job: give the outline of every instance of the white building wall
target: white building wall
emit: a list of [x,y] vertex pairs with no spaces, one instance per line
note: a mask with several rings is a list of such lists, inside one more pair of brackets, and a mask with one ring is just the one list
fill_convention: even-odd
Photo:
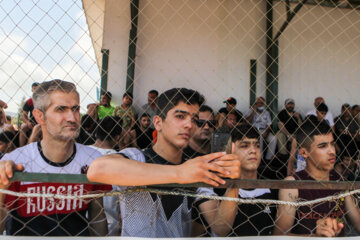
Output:
[[[160,92],[173,87],[186,87],[198,90],[206,96],[208,104],[216,110],[224,106],[223,101],[231,96],[238,100],[238,108],[242,111],[248,110],[249,98],[249,81],[250,59],[258,59],[258,91],[264,93],[264,87],[265,75],[264,71],[265,57],[264,51],[265,37],[263,30],[265,26],[265,19],[263,15],[266,5],[258,1],[243,0],[240,5],[235,1],[215,1],[141,0],[138,33],[134,92],[135,98],[134,106],[145,104],[147,97],[147,92],[151,89],[156,89]],[[106,7],[104,42],[104,48],[110,49],[110,55],[109,90],[115,92],[117,104],[120,97],[125,90],[126,74],[126,61],[128,48],[129,26],[130,17],[122,8],[129,9],[129,0],[113,1],[107,0]]]
[[[292,96],[296,101],[297,107],[301,112],[305,112],[311,109],[315,97],[319,96],[323,96],[327,104],[334,115],[340,114],[341,105],[346,102],[352,105],[360,103],[360,10],[338,9],[324,7],[305,5],[295,17],[280,38],[279,91],[279,107],[282,108],[285,99]],[[274,9],[274,19],[278,19],[275,25],[278,30],[286,16],[285,7],[284,3],[277,3]]]
[[[151,89],[156,89],[160,92],[173,87],[186,87],[198,90],[206,96],[208,104],[216,110],[223,106],[222,101],[231,96],[238,100],[238,108],[244,112],[249,107],[249,59],[257,59],[257,95],[265,96],[265,1],[252,0],[232,1],[213,1],[141,0],[140,2],[134,91],[135,99],[134,105],[138,107],[146,102],[147,92]],[[360,88],[359,74],[360,52],[360,15],[358,10],[337,9],[306,5],[301,9],[280,38],[279,93],[279,109],[283,108],[283,101],[290,96],[296,100],[297,107],[303,114],[312,108],[313,99],[318,96],[323,96],[335,116],[339,113],[341,104],[345,102],[352,104],[360,103],[358,92]],[[105,10],[103,48],[110,49],[110,56],[108,89],[113,92],[117,104],[121,104],[121,96],[125,92],[127,59],[130,24],[130,0],[107,0]],[[282,24],[286,15],[284,2],[275,2],[274,15],[275,26],[274,34]]]

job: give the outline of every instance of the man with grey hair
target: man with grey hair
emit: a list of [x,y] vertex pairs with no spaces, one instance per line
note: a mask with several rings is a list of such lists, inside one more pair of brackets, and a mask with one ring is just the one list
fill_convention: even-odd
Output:
[[[34,107],[33,114],[38,124],[40,124],[43,137],[41,141],[29,144],[5,155],[0,162],[0,189],[8,189],[16,192],[79,195],[98,190],[110,190],[111,188],[101,185],[58,183],[43,183],[13,182],[9,180],[13,175],[13,171],[39,172],[43,173],[84,174],[92,161],[101,155],[97,150],[74,142],[79,133],[80,119],[79,95],[76,90],[76,86],[72,83],[60,80],[53,80],[42,83],[33,94]],[[0,211],[0,225],[4,225],[6,216],[8,216],[6,231],[8,235],[41,235],[62,236],[69,235],[74,236],[103,235],[107,234],[107,224],[102,205],[102,199],[87,201],[81,199],[67,200],[55,200],[43,197],[25,197],[15,198],[8,195],[0,194],[0,204],[5,207],[7,211]]]

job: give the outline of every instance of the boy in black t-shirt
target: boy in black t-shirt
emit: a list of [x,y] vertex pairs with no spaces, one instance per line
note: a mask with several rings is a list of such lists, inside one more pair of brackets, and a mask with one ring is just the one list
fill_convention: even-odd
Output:
[[[158,101],[158,114],[152,119],[157,132],[157,142],[150,148],[141,151],[134,148],[125,149],[118,154],[100,157],[90,165],[87,175],[90,181],[123,186],[136,186],[158,184],[177,183],[181,184],[201,182],[216,186],[226,183],[221,177],[238,178],[240,174],[240,161],[236,155],[221,152],[209,154],[184,161],[183,156],[183,149],[187,146],[194,131],[195,123],[198,118],[199,107],[204,102],[204,98],[196,91],[183,88],[173,88],[160,95]],[[180,196],[163,196],[146,192],[124,194],[124,200],[120,202],[122,218],[122,236],[157,237],[185,237],[190,235],[191,219],[191,198]],[[206,220],[211,223],[215,220],[211,218]],[[222,203],[219,207],[219,212],[223,207]]]
[[[214,226],[223,225],[228,227],[222,227],[222,231],[213,234],[219,236],[244,236],[271,235],[275,220],[276,210],[276,206],[269,206],[261,204],[239,204],[229,201],[222,201],[229,206],[223,211],[232,213],[227,215],[227,218],[219,219],[211,226],[212,230]],[[257,171],[261,160],[261,155],[259,139],[260,135],[258,131],[253,127],[249,125],[240,125],[231,131],[231,137],[227,146],[227,152],[231,152],[239,157],[241,164],[241,179],[258,179]],[[276,199],[276,192],[270,189],[216,189],[207,191],[208,194],[219,195],[223,195],[227,192],[231,191],[235,191],[235,196],[244,199]],[[196,204],[203,215],[213,215],[215,211],[209,211],[209,205],[215,210],[218,206],[219,202],[214,200],[199,200]]]

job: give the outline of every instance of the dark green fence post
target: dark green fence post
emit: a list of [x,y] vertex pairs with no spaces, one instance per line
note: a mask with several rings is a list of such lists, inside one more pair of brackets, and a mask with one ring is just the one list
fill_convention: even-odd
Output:
[[137,36],[138,14],[139,8],[139,0],[131,0],[130,4],[131,20],[131,27],[129,36],[129,40],[128,59],[127,66],[126,87],[126,92],[134,93],[133,92],[135,68],[136,46]]
[[101,74],[101,82],[100,87],[101,87],[100,91],[100,95],[106,91],[107,91],[108,72],[108,70],[109,54],[109,50],[107,49],[102,49],[101,51],[102,55],[102,59]]

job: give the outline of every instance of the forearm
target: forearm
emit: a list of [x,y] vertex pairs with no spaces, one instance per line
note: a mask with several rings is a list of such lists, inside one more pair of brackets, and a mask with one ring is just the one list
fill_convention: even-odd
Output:
[[106,236],[108,233],[108,229],[106,216],[104,212],[104,210],[102,198],[97,198],[99,199],[92,200],[91,204],[90,202],[89,213],[90,233],[93,236]]
[[5,199],[5,194],[0,194],[0,234],[1,236],[4,230],[5,230],[5,226],[7,214],[7,208],[5,204],[4,205]]
[[[211,226],[212,230],[216,235],[221,236],[226,236],[231,230],[234,224],[235,218],[237,214],[238,208],[238,203],[234,201],[230,201],[224,200],[222,202],[221,200],[219,207],[218,207],[214,218],[214,222]],[[225,197],[237,198],[238,196],[238,190],[237,188],[233,188],[231,189],[227,189],[227,190],[224,196]]]
[[251,115],[246,118],[246,120],[250,123],[251,123],[254,116],[256,112],[257,111],[252,111]]
[[93,182],[98,182],[108,184],[124,186],[137,186],[157,184],[175,183],[179,183],[177,177],[176,170],[177,166],[144,163],[122,157],[119,155],[110,155],[106,156],[103,156],[95,160],[90,166],[87,175],[88,179]]

